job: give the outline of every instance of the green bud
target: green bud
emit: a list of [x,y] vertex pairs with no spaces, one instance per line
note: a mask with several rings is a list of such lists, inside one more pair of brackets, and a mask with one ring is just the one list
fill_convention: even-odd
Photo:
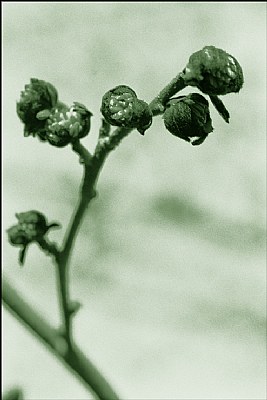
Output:
[[63,147],[72,142],[76,140],[85,137],[89,133],[92,113],[83,105],[77,102],[73,102],[75,103],[70,108],[61,106],[60,108],[56,107],[50,114],[46,121],[44,138],[52,145],[58,147]]
[[11,226],[7,231],[9,243],[10,243],[14,246],[18,246],[21,248],[19,252],[19,261],[21,265],[23,265],[25,258],[26,251],[29,244],[35,241],[41,243],[45,235],[49,229],[59,227],[59,224],[55,222],[51,224],[47,224],[47,221],[44,215],[38,211],[33,210],[22,213],[15,214],[18,221],[16,225]]
[[244,81],[242,68],[235,58],[224,51],[213,46],[205,46],[203,49],[192,54],[186,67],[183,72],[183,76],[184,80],[187,85],[195,86],[204,93],[211,95],[224,95],[233,92],[239,92],[243,85]]
[[[44,127],[45,122],[43,118],[40,118],[40,112],[50,110],[56,105],[58,98],[57,90],[53,85],[48,82],[34,78],[30,79],[30,83],[25,85],[25,89],[21,93],[20,99],[17,103],[17,113],[22,122],[25,124],[24,133],[25,136],[33,136]],[[39,118],[36,116],[39,115]]]
[[[180,96],[169,101],[163,116],[165,126],[169,132],[170,132],[175,136],[192,143],[192,145],[198,145],[204,142],[209,133],[213,131],[212,122],[210,117],[208,101],[202,96],[196,93],[192,93],[187,96]],[[192,138],[198,138],[196,139],[192,141]]]
[[25,233],[31,241],[43,236],[47,231],[48,225],[47,226],[47,221],[44,215],[38,211],[32,210],[33,211],[29,211],[15,214],[17,219],[18,219],[18,224],[23,230],[24,228]]
[[120,85],[110,90],[104,95],[102,100],[101,111],[104,117],[109,124],[122,127],[135,128],[142,134],[152,125],[152,114],[147,103],[142,100],[138,99],[136,93],[129,87],[125,85]]
[[15,214],[18,221],[18,223],[7,230],[8,235],[10,243],[14,245],[25,245],[33,241],[35,241],[44,236],[51,225],[47,225],[47,221],[44,215],[37,211],[33,210],[29,211]]
[[12,245],[21,247],[19,258],[20,264],[23,264],[27,247],[29,244],[35,241],[40,242],[49,229],[59,227],[58,223],[47,224],[46,217],[41,213],[34,210],[15,214],[18,221],[18,223],[7,230],[8,237],[9,241]]

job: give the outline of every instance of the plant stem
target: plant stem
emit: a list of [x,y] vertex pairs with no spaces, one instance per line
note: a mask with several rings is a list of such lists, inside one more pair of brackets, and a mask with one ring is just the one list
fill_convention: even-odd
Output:
[[164,110],[166,104],[169,99],[179,91],[185,88],[187,86],[186,85],[183,78],[183,74],[179,73],[176,77],[172,79],[170,83],[164,87],[164,88],[155,99],[153,99],[149,106],[154,116],[161,114]]
[[72,347],[73,340],[72,336],[71,321],[70,302],[69,297],[69,291],[68,278],[66,268],[62,268],[60,264],[57,264],[57,274],[58,288],[58,292],[60,297],[59,299],[61,307],[60,307],[62,312],[63,322],[61,329],[63,335],[65,339],[68,346],[68,351],[70,351]]
[[79,140],[76,140],[72,145],[72,147],[73,151],[77,153],[79,155],[81,163],[87,164],[91,164],[90,163],[92,156],[88,150],[81,144]]
[[81,187],[80,196],[78,204],[70,222],[68,231],[66,233],[63,244],[63,248],[59,255],[57,264],[59,291],[61,299],[61,304],[64,320],[64,332],[70,350],[72,346],[72,332],[71,321],[72,313],[70,309],[69,290],[69,260],[76,235],[86,210],[90,202],[96,195],[95,186],[102,164],[99,163],[99,160],[92,158],[89,165],[84,164],[84,175]]
[[[27,326],[65,363],[74,371],[87,387],[93,390],[98,398],[102,400],[120,400],[110,386],[87,358],[83,354],[74,343],[72,336],[72,328],[71,323],[73,311],[71,304],[69,293],[69,260],[76,236],[87,208],[90,202],[96,195],[96,185],[99,174],[109,153],[134,129],[132,128],[119,127],[109,134],[110,126],[103,120],[99,138],[93,157],[82,144],[78,141],[73,144],[73,149],[80,157],[83,163],[84,173],[80,193],[80,197],[75,211],[71,220],[63,242],[62,250],[58,252],[57,247],[46,242],[38,243],[42,248],[55,258],[57,269],[57,275],[60,298],[61,309],[63,317],[63,333],[60,333],[48,325],[17,293],[6,281],[3,285],[3,298],[4,302],[10,311]],[[165,105],[168,99],[186,86],[181,72],[168,84],[150,104],[149,106],[154,116],[158,115],[164,112]]]
[[[116,129],[112,133],[105,137],[109,132],[110,127],[103,119],[99,135],[99,140],[93,156],[78,141],[73,144],[73,150],[80,155],[84,162],[84,174],[80,192],[80,198],[76,209],[73,215],[64,239],[63,248],[57,259],[58,281],[60,300],[64,324],[63,328],[66,340],[70,351],[72,347],[72,313],[70,308],[69,287],[69,260],[76,235],[86,210],[90,202],[96,195],[96,190],[95,188],[100,171],[109,153],[118,146],[122,139],[128,135],[134,129],[122,127]],[[184,88],[185,84],[181,72],[168,84],[150,104],[150,108],[154,116],[164,112],[164,105],[167,100],[178,91]]]
[[102,375],[93,364],[80,350],[74,343],[71,350],[72,351],[67,351],[67,345],[64,339],[57,330],[53,328],[29,305],[25,301],[18,293],[8,282],[4,277],[2,284],[2,297],[5,307],[47,346],[58,358],[66,366],[71,369],[88,390],[89,388],[94,394],[98,400],[118,400],[120,399]]
[[54,243],[52,243],[45,238],[43,237],[41,238],[39,238],[38,241],[39,246],[49,255],[50,255],[56,258],[57,259],[59,255],[59,251],[56,244]]

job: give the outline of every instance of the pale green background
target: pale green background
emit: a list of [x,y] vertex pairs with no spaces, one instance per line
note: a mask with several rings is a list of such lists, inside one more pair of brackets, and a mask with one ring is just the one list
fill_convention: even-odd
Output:
[[[24,269],[17,266],[17,250],[7,243],[5,229],[15,223],[14,212],[37,209],[63,224],[63,230],[51,232],[50,239],[61,240],[77,197],[81,168],[70,148],[57,149],[32,138],[23,138],[22,125],[16,115],[15,104],[25,83],[32,77],[48,80],[57,87],[61,100],[67,103],[78,101],[84,103],[94,113],[91,134],[82,142],[93,150],[100,124],[100,104],[103,93],[120,83],[132,86],[141,99],[150,101],[164,85],[184,67],[191,53],[208,44],[223,48],[238,59],[244,69],[245,83],[240,93],[225,96],[224,101],[232,116],[228,126],[211,106],[214,131],[202,146],[196,148],[166,132],[161,117],[157,118],[144,138],[134,131],[108,159],[99,181],[99,198],[93,202],[82,227],[72,259],[72,297],[82,302],[83,307],[75,319],[75,334],[80,345],[102,370],[120,394],[121,399],[265,399],[265,218],[266,52],[266,5],[262,3],[3,3],[3,172],[4,184],[3,227],[4,273],[23,294],[46,317],[56,324],[59,320],[53,270],[49,259],[34,246],[30,247]],[[89,399],[87,392],[15,319],[3,311],[3,369],[4,389],[14,384],[23,386],[26,400]]]

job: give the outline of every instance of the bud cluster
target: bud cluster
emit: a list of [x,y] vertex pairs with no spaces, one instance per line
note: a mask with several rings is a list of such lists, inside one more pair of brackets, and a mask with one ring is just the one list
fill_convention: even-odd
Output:
[[[40,140],[49,142],[52,146],[61,147],[74,143],[89,133],[92,113],[82,104],[75,102],[69,107],[58,101],[58,93],[53,85],[42,80],[32,78],[21,94],[20,100],[17,104],[17,114],[25,126],[24,131],[25,136],[37,136]],[[225,121],[229,122],[230,114],[218,96],[240,91],[244,82],[243,72],[241,66],[235,58],[221,49],[211,46],[206,46],[202,49],[192,54],[185,68],[178,77],[184,86],[193,86],[209,96],[212,103]],[[196,145],[201,144],[213,129],[209,111],[209,103],[204,97],[197,93],[193,93],[186,96],[179,96],[162,102],[163,117],[165,126],[172,134]],[[146,102],[138,98],[136,92],[127,85],[119,85],[105,93],[102,99],[101,111],[106,123],[123,128],[136,128],[142,135],[152,125],[152,110]]]
[[58,96],[57,91],[53,85],[45,81],[32,78],[29,84],[25,85],[25,89],[21,93],[20,99],[17,103],[17,113],[19,117],[24,124],[24,136],[37,136],[41,141],[46,141],[55,146],[62,147],[76,140],[84,137],[89,133],[90,127],[90,119],[92,114],[83,104],[76,102],[70,107],[58,101]]
[[[201,50],[196,52],[191,55],[188,63],[180,76],[186,86],[195,86],[204,93],[209,95],[210,99],[217,110],[228,124],[230,116],[228,111],[221,100],[216,96],[234,92],[238,92],[242,87],[244,81],[242,68],[236,59],[224,51],[213,46],[206,46]],[[181,96],[171,99],[167,102],[163,117],[165,126],[172,134],[196,145],[200,145],[213,130],[212,123],[209,111],[209,103],[204,97],[197,93],[193,93],[186,96]],[[192,140],[195,136],[198,139]]]

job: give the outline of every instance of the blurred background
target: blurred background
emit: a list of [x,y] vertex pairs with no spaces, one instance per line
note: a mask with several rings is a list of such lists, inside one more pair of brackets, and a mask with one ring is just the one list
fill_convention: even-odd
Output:
[[[265,399],[265,271],[266,153],[266,3],[171,3],[89,2],[51,3],[3,2],[3,248],[4,274],[21,294],[55,325],[59,324],[54,269],[49,259],[34,245],[30,246],[24,268],[18,266],[18,250],[7,243],[5,230],[16,222],[14,213],[35,209],[45,213],[50,221],[59,220],[63,229],[51,231],[50,240],[61,241],[77,199],[82,170],[76,155],[69,147],[58,149],[31,137],[23,138],[23,127],[16,114],[16,103],[25,84],[33,77],[51,82],[58,90],[60,99],[67,104],[77,101],[85,104],[93,113],[91,133],[82,141],[91,151],[95,146],[100,125],[101,95],[118,84],[130,85],[140,98],[149,102],[186,64],[191,54],[209,44],[225,50],[237,58],[243,68],[245,83],[240,93],[226,95],[223,100],[231,115],[230,125],[226,124],[211,105],[210,109],[214,130],[202,146],[194,147],[166,132],[161,117],[157,117],[144,138],[134,130],[108,158],[98,184],[99,197],[91,203],[77,239],[71,266],[71,296],[83,304],[75,319],[74,328],[78,343],[103,372],[123,400],[152,399]],[[3,309],[3,389],[18,385],[23,388],[25,400],[83,400],[92,398],[80,383],[18,322]],[[196,90],[184,89],[185,94]]]

